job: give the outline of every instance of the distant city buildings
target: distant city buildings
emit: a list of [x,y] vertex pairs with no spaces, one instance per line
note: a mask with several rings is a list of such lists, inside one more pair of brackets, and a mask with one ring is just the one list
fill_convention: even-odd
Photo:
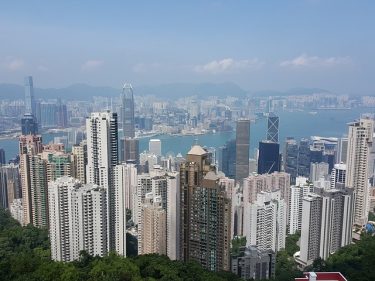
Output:
[[237,119],[236,136],[236,167],[236,173],[235,177],[236,181],[240,181],[245,178],[249,175],[249,161],[250,131],[250,120],[246,119]]
[[135,136],[135,129],[134,108],[134,104],[133,89],[131,85],[126,83],[123,87],[122,96],[121,94],[122,109],[121,114],[122,112],[122,120],[123,136],[126,138],[134,138]]

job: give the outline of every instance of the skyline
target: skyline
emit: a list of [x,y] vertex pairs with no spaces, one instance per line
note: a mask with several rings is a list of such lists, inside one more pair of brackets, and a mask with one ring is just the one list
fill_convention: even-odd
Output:
[[373,94],[374,90],[371,84],[371,75],[374,71],[375,57],[371,51],[375,47],[372,31],[375,21],[371,16],[375,7],[371,1],[329,1],[308,0],[259,3],[240,1],[234,6],[222,1],[198,1],[176,4],[171,1],[160,3],[125,3],[114,1],[107,5],[97,3],[83,4],[70,1],[52,4],[45,1],[31,4],[27,2],[4,3],[0,12],[0,40],[7,43],[0,46],[0,83],[12,83],[21,84],[23,76],[32,75],[38,88],[62,87],[77,83],[84,83],[96,86],[120,87],[125,81],[132,81],[132,85],[166,84],[180,82],[192,83],[213,82],[233,82],[248,91],[271,90],[284,90],[297,87],[322,88],[341,94]]

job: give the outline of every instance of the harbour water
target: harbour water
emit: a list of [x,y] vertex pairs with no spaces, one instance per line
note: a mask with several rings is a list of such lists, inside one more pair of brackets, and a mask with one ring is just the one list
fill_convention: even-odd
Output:
[[[347,133],[347,123],[359,118],[361,114],[368,113],[375,114],[375,108],[357,108],[348,110],[317,110],[316,114],[309,111],[292,111],[294,112],[285,111],[277,112],[280,119],[279,130],[279,138],[282,146],[287,137],[293,137],[297,139],[308,138],[313,135],[328,137],[341,137]],[[203,146],[218,148],[230,139],[235,137],[235,132],[218,132],[214,134],[210,134],[191,136],[176,136],[162,135],[155,137],[160,139],[162,143],[162,154],[171,153],[175,155],[179,153],[185,155],[193,144],[197,143]],[[260,140],[266,139],[267,123],[266,119],[261,119],[251,124],[250,137],[250,155],[253,156]],[[18,152],[18,139],[4,139],[0,141],[0,148],[5,148],[6,157],[7,161],[15,156]],[[54,137],[65,135],[62,133],[46,134],[42,135],[43,143],[48,143],[52,141]],[[142,138],[140,141],[140,151],[148,150],[148,142],[150,138]]]

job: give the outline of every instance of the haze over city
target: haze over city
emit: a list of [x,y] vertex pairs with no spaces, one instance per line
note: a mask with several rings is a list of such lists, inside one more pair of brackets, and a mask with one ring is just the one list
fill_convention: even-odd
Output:
[[31,74],[40,88],[64,87],[77,83],[120,88],[124,81],[132,81],[134,86],[162,84],[180,82],[234,82],[247,91],[272,90],[284,91],[294,87],[321,88],[340,94],[367,95],[374,93],[372,79],[375,68],[375,40],[373,35],[375,3],[371,1],[350,1],[290,0],[284,1],[238,1],[234,3],[226,1],[129,1],[91,2],[61,1],[57,2],[43,1],[5,1],[0,7],[0,82],[20,84],[20,77]]

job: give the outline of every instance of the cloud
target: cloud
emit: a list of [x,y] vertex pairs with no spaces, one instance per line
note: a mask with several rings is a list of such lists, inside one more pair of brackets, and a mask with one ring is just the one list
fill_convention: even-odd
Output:
[[342,65],[351,63],[351,59],[348,57],[332,57],[324,58],[316,56],[309,56],[305,54],[303,54],[291,60],[287,60],[280,63],[280,66],[285,67],[329,67],[338,65]]
[[25,67],[25,63],[22,59],[18,58],[11,57],[7,57],[5,60],[5,61],[3,64],[6,69],[10,71],[17,71],[22,69]]
[[159,63],[138,63],[132,67],[133,71],[133,72],[138,73],[143,73],[154,70],[160,70],[162,67],[163,66]]
[[43,65],[39,65],[37,68],[37,70],[43,72],[47,72],[49,70],[48,67],[47,67]]
[[87,61],[81,65],[81,70],[84,71],[89,71],[94,70],[100,67],[103,63],[103,61],[99,60],[89,60]]
[[194,70],[199,73],[203,73],[216,74],[230,72],[235,70],[244,69],[250,69],[250,68],[254,69],[259,68],[264,65],[264,62],[263,62],[256,58],[249,60],[235,60],[232,58],[224,58],[226,59],[219,60],[215,60],[203,65],[198,65],[194,67]]

